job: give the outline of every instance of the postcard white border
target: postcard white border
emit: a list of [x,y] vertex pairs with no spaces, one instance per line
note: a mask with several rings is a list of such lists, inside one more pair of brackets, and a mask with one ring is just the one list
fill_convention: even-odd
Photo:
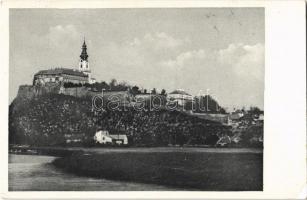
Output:
[[[301,198],[306,197],[306,76],[306,53],[305,4],[304,0],[296,1],[279,1],[275,0],[269,1],[240,1],[236,0],[228,1],[180,1],[176,0],[162,1],[126,1],[122,0],[114,1],[85,1],[67,0],[43,1],[39,0],[25,1],[9,1],[1,0],[0,5],[0,45],[1,75],[3,94],[1,101],[1,130],[0,134],[1,162],[1,198],[32,199],[36,198],[43,199],[57,198],[64,199],[87,199],[91,198],[100,199],[155,199],[159,198],[168,199],[243,199],[250,198],[254,199]],[[8,102],[9,32],[9,8],[116,8],[126,8],[179,7],[265,7],[265,13],[265,89],[265,102],[264,107],[265,115],[264,138],[264,192],[8,192],[8,106]]]

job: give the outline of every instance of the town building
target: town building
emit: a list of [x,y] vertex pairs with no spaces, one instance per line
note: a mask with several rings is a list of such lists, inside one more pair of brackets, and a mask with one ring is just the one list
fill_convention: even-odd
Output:
[[82,47],[82,49],[79,62],[79,68],[77,69],[65,68],[55,68],[46,70],[42,70],[38,72],[34,75],[33,81],[33,85],[44,85],[47,83],[55,83],[62,84],[70,82],[70,83],[79,84],[83,84],[87,83],[91,84],[96,82],[94,78],[91,77],[91,71],[89,66],[87,50],[87,46],[84,39],[84,41]]
[[124,134],[110,134],[109,136],[111,137],[114,144],[119,145],[128,145],[128,139],[126,135]]
[[94,137],[95,142],[101,144],[108,144],[123,145],[127,145],[128,143],[128,139],[126,135],[124,134],[109,134],[109,132],[105,130],[101,130],[97,132],[96,133]]
[[109,135],[108,131],[102,130],[101,130],[97,132],[96,133],[94,137],[94,141],[97,143],[102,144],[112,144],[112,139]]
[[80,83],[83,84],[88,83],[88,75],[85,74],[75,69],[61,68],[53,68],[55,69],[42,70],[38,72],[34,75],[33,85],[44,85],[48,83],[68,83],[68,82],[76,84]]
[[193,96],[189,94],[183,90],[182,89],[178,89],[176,90],[172,91],[174,92],[169,93],[167,97],[168,97],[168,102],[173,102],[173,103],[177,102],[179,106],[183,106],[187,103],[189,102],[193,102]]

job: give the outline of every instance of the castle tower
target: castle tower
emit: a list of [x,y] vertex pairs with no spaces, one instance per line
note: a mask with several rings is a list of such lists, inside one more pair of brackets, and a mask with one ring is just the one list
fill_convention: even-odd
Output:
[[87,53],[87,46],[85,42],[85,38],[82,46],[82,51],[80,57],[79,66],[79,70],[88,75],[89,81],[90,83],[91,79],[91,71],[89,67],[88,57],[89,57]]

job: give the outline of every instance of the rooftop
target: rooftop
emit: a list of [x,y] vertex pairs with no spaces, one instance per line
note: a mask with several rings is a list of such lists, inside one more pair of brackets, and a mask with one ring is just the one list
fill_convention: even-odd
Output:
[[184,95],[193,96],[189,94],[183,90],[179,89],[175,90],[172,92],[168,94],[179,94]]
[[35,75],[57,75],[64,74],[78,76],[84,77],[88,77],[87,75],[82,72],[75,69],[63,68],[56,68],[54,69],[42,70],[36,73]]
[[113,139],[119,140],[123,140],[127,139],[127,136],[123,134],[118,134],[120,135],[114,134],[110,134],[109,136]]

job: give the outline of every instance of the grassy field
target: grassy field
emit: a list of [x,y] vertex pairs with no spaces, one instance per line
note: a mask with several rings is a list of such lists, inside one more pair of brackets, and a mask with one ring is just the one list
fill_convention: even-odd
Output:
[[145,183],[152,183],[162,185],[168,185],[179,189],[190,190],[219,191],[261,191],[263,187],[262,185],[263,179],[263,153],[246,153],[238,152],[234,153],[194,151],[168,152],[170,151],[154,152],[130,152],[120,151],[116,152],[113,151],[105,153],[100,153],[90,152],[84,153],[78,152],[71,155],[56,159],[52,164],[68,172],[73,173],[78,175],[109,179],[114,180],[120,180]]

